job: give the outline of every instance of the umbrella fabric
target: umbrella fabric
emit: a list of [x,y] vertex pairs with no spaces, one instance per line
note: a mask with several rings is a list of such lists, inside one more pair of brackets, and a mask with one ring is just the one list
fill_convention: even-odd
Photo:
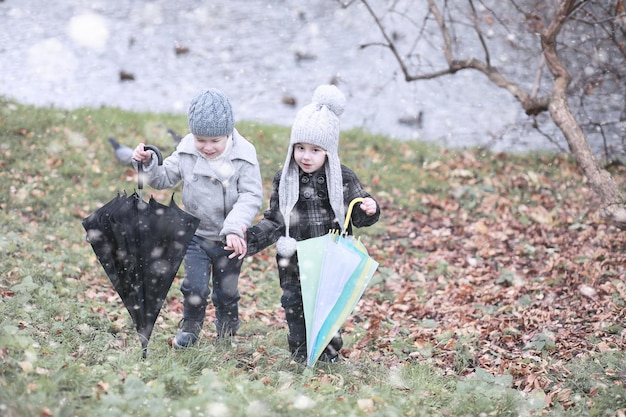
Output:
[[[343,238],[340,236],[335,239],[331,239],[327,245],[322,264],[316,298],[313,317],[311,321],[311,332],[312,340],[307,346],[309,362],[314,362],[322,351],[315,348],[322,344],[324,339],[331,340],[333,333],[324,335],[321,331],[322,327],[332,327],[327,324],[331,318],[330,314],[341,298],[345,298],[343,289],[360,263],[360,257],[343,244]],[[342,323],[335,323],[335,333]],[[323,351],[327,343],[322,346]]]
[[[307,365],[313,366],[336,332],[340,329],[354,309],[377,268],[379,264],[370,258],[364,244],[352,236],[347,236],[334,232],[319,237],[297,242],[297,246],[307,338]],[[363,199],[355,199],[349,206],[345,229],[354,204]]]
[[135,193],[129,196],[119,195],[83,220],[83,226],[87,233],[87,238],[103,268],[132,318],[144,349],[144,355],[155,323],[164,301],[183,259],[188,245],[192,238],[199,223],[198,219],[180,209],[172,198],[168,207],[151,198],[146,203]]
[[302,290],[303,307],[304,311],[306,331],[306,340],[308,341],[313,339],[312,330],[313,318],[315,314],[315,304],[318,292],[319,284],[323,262],[327,246],[333,237],[330,233],[321,237],[308,239],[297,242],[297,247],[300,276],[300,283]]
[[[125,193],[119,193],[114,198],[84,219],[82,223],[87,235],[87,239],[116,291],[122,300],[132,319],[140,338],[145,358],[148,343],[156,320],[183,259],[188,246],[199,224],[199,219],[185,212],[177,206],[172,195],[169,206],[159,203],[152,196],[147,203],[136,192],[129,196]],[[149,145],[145,148],[156,151],[160,165],[162,158],[157,148]],[[139,185],[140,191],[143,185],[140,181]]]
[[[315,363],[332,338],[345,322],[356,306],[379,264],[370,257],[361,242],[349,236],[339,236],[336,241],[325,254],[321,275],[321,280],[316,299],[316,316],[313,321],[313,331],[315,338],[311,343],[308,358],[310,366]],[[341,266],[337,268],[337,260],[341,259]]]
[[114,239],[111,225],[106,221],[102,221],[110,216],[114,209],[118,207],[127,196],[118,193],[116,198],[113,199],[96,211],[84,219],[82,223],[87,233],[87,240],[91,245],[107,274],[112,281],[116,274],[113,252],[113,245],[107,243]]

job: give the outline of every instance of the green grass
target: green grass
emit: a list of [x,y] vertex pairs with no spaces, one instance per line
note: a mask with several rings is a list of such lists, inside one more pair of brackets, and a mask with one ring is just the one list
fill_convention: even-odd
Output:
[[[477,368],[473,378],[465,378],[482,340],[469,333],[452,349],[454,368],[445,370],[434,362],[437,352],[456,337],[453,333],[440,336],[436,343],[415,347],[415,341],[400,332],[386,348],[388,352],[415,352],[420,360],[379,361],[379,347],[372,345],[366,355],[331,366],[321,365],[311,369],[289,361],[284,330],[278,311],[280,294],[272,255],[246,261],[242,278],[244,325],[232,346],[217,345],[203,337],[197,347],[184,351],[175,351],[167,345],[180,317],[178,280],[173,286],[153,334],[146,360],[134,336],[132,323],[85,240],[81,219],[111,199],[118,190],[134,190],[134,171],[115,162],[107,137],[112,135],[131,147],[142,141],[159,146],[166,155],[174,149],[166,127],[185,133],[185,116],[127,112],[112,108],[65,110],[27,106],[0,99],[0,255],[0,415],[5,416],[333,416],[427,416],[610,415],[626,408],[624,350],[599,352],[563,363],[557,361],[541,375],[554,385],[555,402],[546,404],[544,391],[515,389],[510,372],[494,375]],[[433,209],[429,201],[453,197],[470,210],[494,193],[489,187],[493,181],[507,181],[511,164],[549,176],[565,175],[550,155],[522,155],[505,158],[484,152],[445,150],[420,142],[400,142],[357,130],[342,132],[341,161],[355,170],[371,193],[408,216]],[[257,148],[267,195],[273,174],[282,166],[290,128],[242,122],[236,126]],[[380,283],[398,276],[391,265],[398,254],[379,251],[381,268],[373,284],[384,289],[370,296],[392,301],[394,295]],[[424,271],[425,279],[457,279],[458,267],[442,259]],[[369,239],[381,238],[393,224],[382,223],[366,231]],[[371,321],[367,316],[345,340],[350,347]],[[457,170],[456,175],[471,175],[474,179],[463,185],[441,173]],[[412,248],[407,239],[401,243],[411,258],[426,258],[424,251]],[[521,191],[510,198],[526,201],[534,196]],[[504,270],[499,278],[510,285],[514,276]],[[153,193],[162,202],[171,195],[170,191]],[[435,321],[422,321],[422,327],[437,326]],[[380,331],[391,330],[391,325],[382,321]]]

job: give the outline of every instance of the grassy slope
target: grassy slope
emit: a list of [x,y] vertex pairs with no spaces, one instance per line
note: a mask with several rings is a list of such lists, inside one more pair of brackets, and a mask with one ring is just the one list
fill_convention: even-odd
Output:
[[[182,116],[129,113],[110,108],[70,111],[34,108],[0,100],[0,248],[3,258],[0,268],[0,415],[16,416],[65,415],[231,415],[477,415],[481,413],[496,415],[590,415],[626,408],[623,345],[624,286],[616,282],[624,270],[624,258],[604,262],[606,256],[624,256],[623,236],[612,234],[587,214],[597,204],[570,160],[548,156],[504,156],[473,151],[451,152],[418,143],[401,143],[355,131],[342,134],[342,162],[353,168],[383,205],[385,218],[361,234],[382,267],[360,310],[361,320],[351,323],[346,333],[348,361],[333,367],[304,368],[288,361],[272,252],[267,251],[246,263],[241,280],[243,331],[233,346],[213,346],[210,325],[197,349],[178,353],[167,346],[181,313],[178,282],[174,284],[152,338],[148,359],[142,361],[129,319],[85,239],[80,220],[112,198],[117,190],[135,188],[134,171],[115,162],[106,137],[115,136],[130,147],[141,141],[157,145],[168,155],[174,147],[165,127],[184,133],[186,120]],[[483,349],[485,337],[419,310],[435,301],[454,322],[466,316],[444,304],[439,295],[461,309],[473,302],[457,287],[476,279],[463,262],[455,263],[441,248],[457,254],[467,249],[448,234],[463,224],[468,228],[460,242],[472,242],[473,263],[501,262],[498,275],[485,268],[480,276],[489,291],[518,291],[517,276],[539,276],[557,280],[589,274],[605,292],[600,294],[614,312],[607,316],[614,335],[591,335],[593,349],[562,357],[553,354],[550,332],[535,332],[545,338],[526,340],[503,327],[503,339],[531,346],[500,369],[493,361],[506,359],[506,344]],[[604,233],[596,246],[605,251],[588,263],[534,254],[538,244],[524,227],[517,228],[514,248],[525,247],[527,257],[553,262],[554,276],[538,267],[515,274],[513,261],[505,261],[497,243],[472,241],[472,235],[483,235],[500,242],[510,239],[482,231],[481,227],[497,231],[507,204],[515,206],[523,224],[535,234],[547,233],[552,240],[569,229]],[[241,123],[237,128],[256,145],[267,191],[272,177],[283,161],[289,128]],[[509,301],[491,299],[479,305],[505,307]],[[536,224],[557,223],[559,228],[537,230]],[[165,202],[172,191],[154,192],[157,199]],[[526,292],[530,303],[541,292],[531,288]],[[550,194],[554,205],[536,203]],[[494,190],[508,192],[500,202]],[[545,372],[538,372],[535,363],[545,364]]]

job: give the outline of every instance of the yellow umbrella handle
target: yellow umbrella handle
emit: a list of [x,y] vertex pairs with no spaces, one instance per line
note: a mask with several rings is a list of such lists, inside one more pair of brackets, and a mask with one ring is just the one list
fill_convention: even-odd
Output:
[[364,200],[365,199],[360,197],[352,200],[349,205],[344,224],[344,228],[342,229],[346,230],[348,227],[350,222],[350,218],[355,204]]

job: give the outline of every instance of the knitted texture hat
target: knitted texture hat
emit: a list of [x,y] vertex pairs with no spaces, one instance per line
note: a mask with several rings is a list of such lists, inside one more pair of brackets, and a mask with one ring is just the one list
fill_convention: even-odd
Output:
[[292,126],[289,146],[279,185],[279,207],[285,221],[286,231],[286,236],[280,238],[277,244],[277,252],[282,256],[288,257],[294,254],[296,250],[296,242],[289,234],[290,215],[299,197],[299,168],[293,157],[293,146],[298,143],[306,143],[321,147],[326,151],[327,157],[325,167],[330,203],[337,221],[342,229],[345,219],[345,213],[341,167],[338,155],[338,149],[340,130],[339,117],[343,112],[346,101],[344,94],[334,85],[321,85],[314,91],[312,102],[299,111]]
[[205,137],[213,137],[226,136],[232,134],[234,127],[234,119],[231,105],[227,96],[222,92],[216,89],[207,89],[197,94],[191,101],[188,112],[188,120],[190,132],[194,135]]

